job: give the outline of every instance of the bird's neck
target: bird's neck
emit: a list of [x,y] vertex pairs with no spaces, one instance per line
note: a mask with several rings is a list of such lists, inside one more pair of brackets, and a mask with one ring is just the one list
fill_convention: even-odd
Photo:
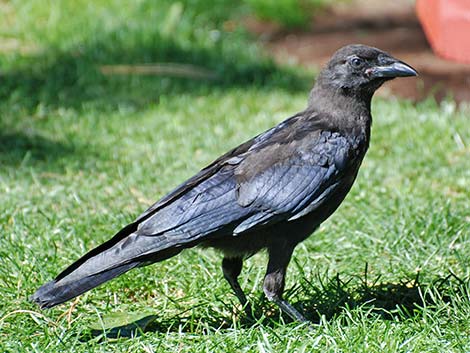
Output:
[[370,110],[372,94],[348,91],[340,88],[326,87],[316,84],[309,95],[308,109],[317,112],[325,114],[331,118],[331,124],[333,128],[346,133],[359,134],[364,134],[368,141],[370,134],[370,128],[372,121]]

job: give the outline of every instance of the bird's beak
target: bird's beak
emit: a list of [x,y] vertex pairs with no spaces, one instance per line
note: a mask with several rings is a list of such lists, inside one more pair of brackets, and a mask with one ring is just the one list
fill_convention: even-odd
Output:
[[405,62],[398,61],[393,62],[393,63],[382,66],[378,66],[368,69],[367,72],[371,77],[378,78],[390,78],[401,77],[416,76],[418,75],[417,71],[407,64],[403,63]]

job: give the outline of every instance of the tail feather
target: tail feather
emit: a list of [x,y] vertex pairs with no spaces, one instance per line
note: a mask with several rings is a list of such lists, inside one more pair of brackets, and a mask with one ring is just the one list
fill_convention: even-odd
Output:
[[123,228],[110,239],[87,253],[68,267],[62,272],[57,276],[56,281],[63,278],[75,270],[88,260],[103,252],[112,248],[118,243],[137,230],[137,223],[132,223]]
[[[99,285],[136,267],[163,260],[173,256],[182,251],[183,247],[171,241],[165,236],[140,236],[134,233],[124,235],[122,230],[112,239],[89,252],[58,275],[56,279],[41,286],[30,299],[42,308],[49,308],[69,300]],[[128,228],[128,232],[134,228]]]
[[42,308],[49,308],[65,302],[123,273],[139,265],[139,263],[130,263],[96,274],[79,279],[75,281],[60,285],[62,282],[54,280],[46,283],[37,290],[30,298],[34,302],[38,304]]

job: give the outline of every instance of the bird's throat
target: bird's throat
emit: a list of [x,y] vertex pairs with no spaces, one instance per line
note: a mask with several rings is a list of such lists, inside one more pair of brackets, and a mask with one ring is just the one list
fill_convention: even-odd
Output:
[[331,121],[331,127],[336,130],[345,132],[360,133],[365,133],[368,139],[372,119],[370,111],[372,94],[360,94],[342,89],[334,89],[331,87],[323,87],[317,84],[312,90],[309,97],[308,106],[308,110],[314,111],[330,117]]

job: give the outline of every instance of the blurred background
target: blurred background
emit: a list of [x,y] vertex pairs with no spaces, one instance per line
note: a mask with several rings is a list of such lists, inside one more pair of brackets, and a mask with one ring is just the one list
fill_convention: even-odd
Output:
[[[265,45],[279,62],[289,62],[315,67],[322,65],[336,48],[351,43],[363,43],[383,49],[407,62],[412,62],[421,75],[418,81],[414,80],[399,81],[392,82],[382,93],[388,92],[417,101],[432,96],[439,101],[446,97],[452,97],[459,102],[470,101],[470,45],[466,37],[470,30],[470,2],[463,0],[417,0],[401,0],[389,1],[371,0],[317,1],[304,2],[294,0],[285,2],[301,4],[310,3],[312,10],[298,13],[298,17],[289,16],[287,11],[278,14],[278,22],[260,22],[258,18],[268,18],[268,11],[258,3],[254,8],[257,16],[246,21],[247,28],[265,40]],[[293,26],[303,30],[293,31],[286,31],[286,27]],[[430,44],[442,56],[441,58],[433,52]],[[271,14],[271,19],[275,18],[275,14]],[[264,1],[271,4],[276,2]]]
[[[76,105],[104,100],[105,104],[125,104],[138,105],[157,99],[159,94],[214,85],[228,86],[250,84],[267,84],[274,81],[292,89],[308,87],[312,79],[291,71],[282,65],[299,65],[316,71],[337,48],[350,43],[364,43],[386,50],[416,66],[421,75],[418,80],[403,80],[395,82],[384,90],[383,94],[392,93],[417,101],[431,95],[440,100],[449,96],[460,102],[470,100],[470,66],[440,59],[433,54],[417,17],[413,0],[382,1],[378,0],[239,0],[235,1],[221,0],[206,2],[201,0],[171,1],[166,0],[125,2],[116,0],[92,2],[87,1],[1,0],[0,5],[2,20],[0,27],[0,99],[12,102],[21,100],[23,104],[34,107],[41,103],[46,105],[62,103]],[[442,0],[429,0],[438,3]]]

